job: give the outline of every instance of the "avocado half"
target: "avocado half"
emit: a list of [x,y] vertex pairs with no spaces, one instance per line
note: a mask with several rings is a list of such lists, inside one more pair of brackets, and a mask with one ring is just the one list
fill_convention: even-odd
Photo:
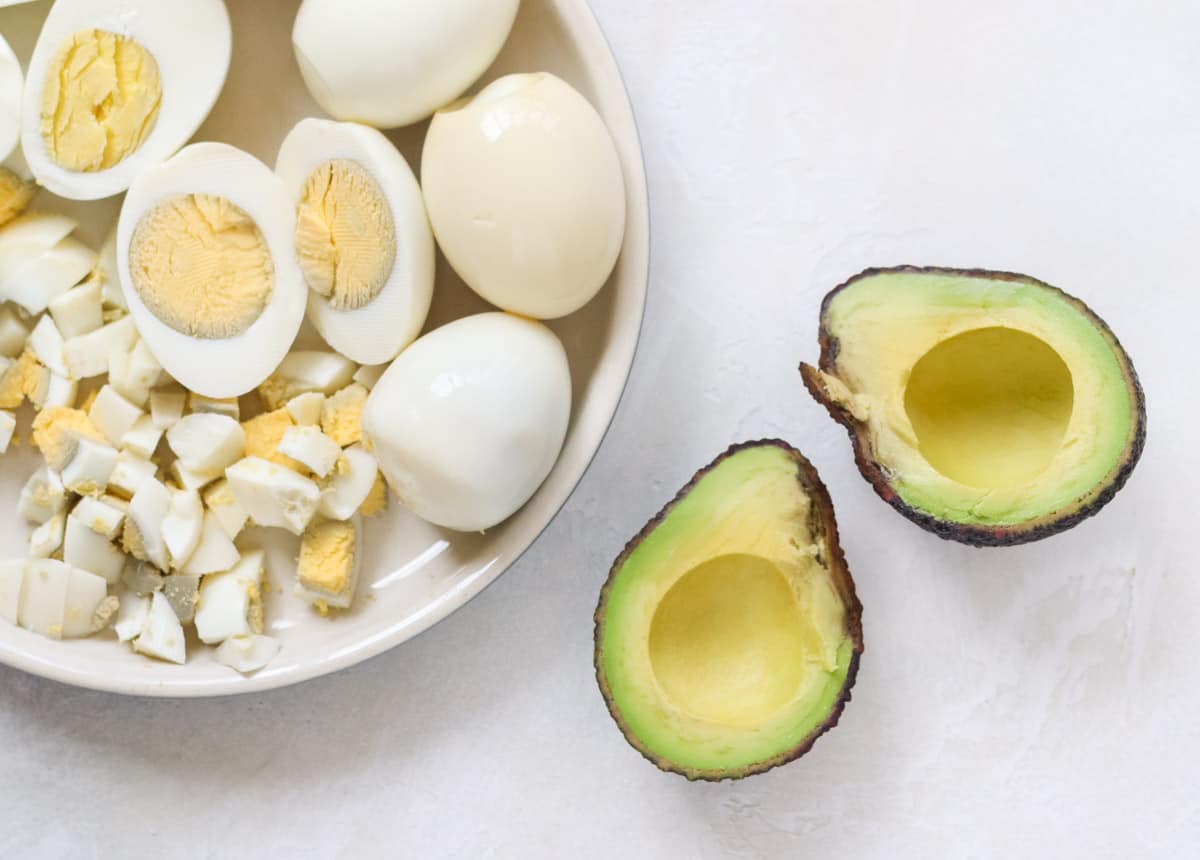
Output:
[[860,603],[841,549],[831,499],[810,462],[783,441],[767,440],[735,445],[702,470],[631,540],[612,566],[595,614],[595,665],[600,688],[612,716],[629,742],[659,768],[693,779],[716,780],[754,775],[799,757],[838,720],[854,684],[863,647]]
[[820,313],[820,369],[801,363],[800,370],[807,389],[849,432],[860,472],[881,497],[910,520],[941,537],[977,546],[1005,546],[1037,540],[1068,529],[1100,510],[1125,483],[1143,451],[1146,428],[1145,399],[1131,360],[1109,327],[1080,300],[1034,278],[1012,272],[908,267],[866,270],[827,294]]

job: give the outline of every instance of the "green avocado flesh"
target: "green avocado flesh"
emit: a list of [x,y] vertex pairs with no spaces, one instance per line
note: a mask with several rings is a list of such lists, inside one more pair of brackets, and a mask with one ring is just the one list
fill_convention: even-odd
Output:
[[1097,510],[1124,483],[1143,445],[1145,414],[1141,390],[1129,359],[1107,326],[1080,301],[1033,278],[1005,273],[906,268],[867,271],[827,296],[821,319],[821,369],[801,366],[807,386],[851,432],[862,471],[880,494],[909,517],[943,536],[979,544],[1015,543],[1062,530]]
[[596,666],[600,685],[613,715],[630,742],[658,766],[692,778],[719,779],[749,775],[795,758],[837,719],[852,684],[861,651],[861,609],[840,549],[829,497],[808,461],[783,443],[771,441],[736,447],[701,472],[631,543],[614,565],[596,613]]

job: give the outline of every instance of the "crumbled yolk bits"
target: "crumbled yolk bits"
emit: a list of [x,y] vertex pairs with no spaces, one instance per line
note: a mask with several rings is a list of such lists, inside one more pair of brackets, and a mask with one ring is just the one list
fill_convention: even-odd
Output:
[[321,421],[321,430],[340,446],[345,447],[362,441],[361,418],[369,392],[364,386],[354,383],[327,398],[322,408]]

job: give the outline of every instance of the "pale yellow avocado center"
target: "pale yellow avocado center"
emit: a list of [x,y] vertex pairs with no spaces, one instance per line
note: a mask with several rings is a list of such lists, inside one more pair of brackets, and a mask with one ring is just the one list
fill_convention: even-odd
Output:
[[228,200],[217,196],[196,194],[174,197],[159,204],[144,215],[134,230],[129,253],[130,277],[141,300],[158,319],[176,331],[196,338],[221,339],[240,336],[257,320],[269,302],[274,288],[274,268],[268,245],[253,218]]
[[31,182],[27,182],[12,171],[0,166],[0,226],[5,225],[24,212],[36,192],[36,186]]
[[376,180],[358,163],[343,158],[322,163],[306,180],[298,207],[295,242],[298,260],[309,288],[327,299],[337,310],[356,310],[376,299],[391,275],[396,255],[395,225],[388,202]]
[[1057,352],[1037,337],[1013,328],[991,327],[967,331],[937,344],[914,365],[905,392],[905,407],[925,459],[941,474],[964,485],[986,489],[1019,486],[1041,474],[1059,452],[1073,412],[1074,389],[1071,371]]
[[655,677],[669,700],[694,717],[727,726],[748,728],[758,725],[793,700],[805,676],[806,624],[795,595],[779,568],[767,559],[746,553],[720,556],[691,569],[671,587],[656,610],[650,631],[649,654]]
[[155,125],[162,101],[162,86],[156,60],[144,47],[131,38],[105,31],[90,29],[76,32],[65,41],[51,60],[41,103],[41,131],[49,156],[60,166],[69,170],[89,172],[108,169],[118,164],[141,145]]

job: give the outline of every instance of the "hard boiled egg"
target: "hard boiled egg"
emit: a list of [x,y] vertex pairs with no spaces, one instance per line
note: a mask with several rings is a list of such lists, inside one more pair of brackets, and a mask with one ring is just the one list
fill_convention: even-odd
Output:
[[540,323],[503,313],[486,313],[458,320],[423,336],[397,358],[372,391],[363,414],[363,427],[387,480],[406,506],[419,516],[435,524],[462,531],[480,531],[502,522],[526,503],[551,471],[564,441],[571,407],[571,380],[565,352],[556,335]]
[[509,75],[492,83],[471,101],[442,110],[434,116],[424,145],[421,173],[428,212],[436,239],[454,269],[474,291],[500,308],[536,318],[557,318],[577,310],[593,298],[610,276],[624,240],[626,205],[621,165],[613,140],[598,113],[579,92],[552,74]]
[[310,92],[323,109],[338,119],[359,121],[385,129],[416,123],[463,93],[496,59],[514,23],[519,0],[328,0],[304,0],[296,17],[292,37],[299,68]]
[[23,76],[20,64],[7,41],[0,34],[0,161],[7,159],[17,145],[20,133],[20,111],[23,83]]
[[189,389],[210,398],[238,397],[260,384],[274,371],[288,351],[302,323],[307,295],[293,250],[294,210],[278,177],[251,155],[221,143],[199,143],[186,147],[169,160],[142,173],[132,185],[122,207],[117,233],[118,269],[124,295],[140,335],[165,371]]
[[390,361],[419,334],[430,308],[434,279],[434,244],[418,182],[401,154],[381,132],[363,125],[310,118],[299,122],[283,142],[275,168],[296,208],[295,252],[310,292],[307,316],[327,343],[339,352],[360,364],[375,365]]
[[47,17],[29,64],[22,106],[21,141],[27,161],[39,183],[60,196],[84,200],[108,197],[127,189],[140,172],[168,158],[190,138],[209,113],[224,84],[231,56],[231,31],[228,13],[222,0],[57,0]]

